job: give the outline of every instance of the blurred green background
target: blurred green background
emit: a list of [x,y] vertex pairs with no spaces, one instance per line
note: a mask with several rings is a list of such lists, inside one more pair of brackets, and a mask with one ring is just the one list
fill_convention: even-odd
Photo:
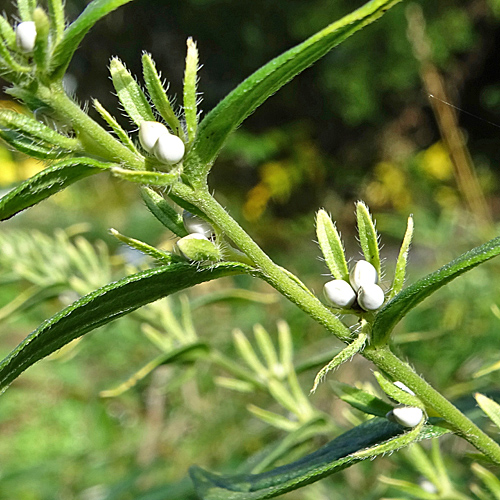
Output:
[[[416,227],[409,278],[418,278],[498,233],[500,210],[499,184],[500,70],[500,0],[424,0],[401,3],[375,24],[363,29],[289,84],[256,111],[230,139],[208,179],[218,198],[277,262],[293,271],[318,294],[327,278],[314,238],[314,211],[326,207],[342,232],[349,257],[359,256],[355,235],[354,200],[363,199],[371,206],[381,231],[389,283],[408,214],[414,214]],[[163,383],[149,377],[118,398],[100,398],[99,393],[124,381],[157,354],[141,332],[139,321],[126,318],[86,337],[74,350],[29,369],[0,399],[0,500],[193,499],[184,476],[192,463],[227,472],[281,433],[266,426],[246,412],[246,404],[272,404],[261,394],[241,395],[216,386],[213,377],[222,373],[208,363],[168,368]],[[119,56],[135,74],[141,74],[140,59],[143,50],[151,53],[169,86],[171,95],[181,96],[185,39],[191,35],[198,44],[202,66],[200,73],[201,109],[206,112],[252,71],[364,2],[343,0],[291,0],[283,1],[187,0],[182,2],[136,0],[108,16],[88,34],[70,67],[68,85],[82,104],[94,97],[119,115],[107,69],[110,56]],[[500,319],[498,284],[499,263],[492,262],[451,284],[409,316],[397,332],[395,343],[427,379],[453,398],[498,383],[498,371],[472,379],[473,374],[498,359]],[[51,236],[59,228],[82,234],[91,242],[105,241],[111,255],[110,274],[115,278],[125,271],[124,262],[129,258],[107,231],[112,226],[126,235],[168,248],[173,239],[146,210],[136,188],[102,174],[83,181],[46,202],[1,224],[0,252],[17,232],[38,230]],[[193,315],[199,337],[231,354],[230,333],[236,326],[248,333],[257,321],[274,333],[276,320],[283,317],[290,323],[299,362],[338,345],[296,309],[280,300],[271,304],[209,306],[210,324],[206,324],[207,309]],[[380,498],[392,492],[373,480],[379,472],[415,479],[412,469],[386,459],[361,465],[286,497],[292,499]],[[41,321],[61,308],[65,298],[59,295],[3,322],[0,349],[4,356]],[[0,145],[0,190],[6,190],[43,166]],[[0,257],[0,308],[27,290],[31,284],[3,253]],[[350,420],[325,383],[312,400],[347,428]],[[357,359],[331,375],[347,383],[372,379],[369,364]],[[266,286],[244,279],[211,284],[188,293],[191,298],[236,285],[268,293]],[[67,0],[67,18],[73,20],[88,2]],[[445,440],[444,446],[451,455],[464,455],[457,441]],[[463,477],[468,462],[459,460],[451,468],[456,478]],[[303,387],[308,392],[315,370],[302,374]],[[11,22],[14,14],[11,4],[3,6]],[[438,98],[464,109],[456,113]],[[121,124],[133,130],[124,117]]]

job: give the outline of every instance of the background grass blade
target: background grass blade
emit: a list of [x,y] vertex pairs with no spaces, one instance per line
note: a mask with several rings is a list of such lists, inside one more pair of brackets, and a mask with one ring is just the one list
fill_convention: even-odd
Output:
[[251,272],[251,267],[236,263],[223,263],[206,267],[180,263],[141,272],[105,286],[83,297],[43,323],[17,346],[0,364],[0,390],[4,389],[27,368],[36,362],[67,344],[71,341],[140,307],[183,289],[220,277]]
[[47,168],[23,182],[0,199],[0,220],[5,220],[30,207],[61,191],[70,185],[81,179],[98,173],[108,168],[108,164],[104,163],[88,158],[75,158],[62,161],[51,167]]
[[373,326],[372,337],[373,343],[378,344],[386,343],[395,325],[412,309],[430,295],[452,280],[480,264],[500,254],[500,236],[465,253],[436,271],[417,281],[397,295],[378,312]]
[[198,133],[192,149],[185,160],[186,172],[196,177],[207,175],[227,136],[233,131],[258,107],[268,98],[293,78],[327,53],[334,47],[363,27],[377,19],[400,0],[372,0],[357,10],[325,28],[300,44],[272,60],[247,78],[208,114],[198,127]]

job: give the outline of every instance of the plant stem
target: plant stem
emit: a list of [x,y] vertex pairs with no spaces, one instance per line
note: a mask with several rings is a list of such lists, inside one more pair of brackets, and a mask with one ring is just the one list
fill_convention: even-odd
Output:
[[241,227],[210,194],[207,189],[181,193],[175,193],[184,187],[176,184],[172,189],[174,193],[192,203],[216,223],[235,244],[248,256],[263,275],[268,283],[304,311],[344,342],[351,342],[351,331],[325,306],[309,291],[292,278],[279,266],[272,261]]
[[367,346],[362,354],[365,358],[371,361],[380,369],[397,381],[401,381],[411,389],[425,405],[437,412],[442,418],[452,426],[454,432],[466,440],[490,458],[496,463],[500,465],[500,445],[487,435],[449,401],[418,375],[410,365],[401,360],[386,346],[381,347]]
[[37,90],[38,97],[59,115],[71,123],[84,147],[89,152],[110,161],[116,162],[120,164],[125,164],[131,168],[144,169],[144,159],[132,152],[103,128],[82,110],[79,105],[66,94],[62,86],[53,84],[50,88],[41,86]]

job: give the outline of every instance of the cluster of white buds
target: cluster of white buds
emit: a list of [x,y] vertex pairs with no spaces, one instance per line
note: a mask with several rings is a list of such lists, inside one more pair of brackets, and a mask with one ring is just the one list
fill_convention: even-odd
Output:
[[385,299],[383,290],[378,284],[378,274],[374,266],[365,260],[359,260],[354,266],[349,276],[349,283],[341,279],[332,280],[324,285],[324,292],[326,297],[335,307],[344,308],[349,308],[353,306],[356,301],[361,308],[366,311],[371,311],[379,309],[383,304]]
[[159,161],[166,164],[174,164],[181,161],[185,152],[185,145],[181,138],[170,133],[166,126],[161,123],[154,121],[145,121],[140,124],[139,133],[139,140],[143,148],[148,152],[154,154]]
[[35,45],[37,34],[35,22],[31,21],[26,21],[18,24],[15,30],[16,38],[16,42],[17,46],[21,51],[26,53],[33,52]]

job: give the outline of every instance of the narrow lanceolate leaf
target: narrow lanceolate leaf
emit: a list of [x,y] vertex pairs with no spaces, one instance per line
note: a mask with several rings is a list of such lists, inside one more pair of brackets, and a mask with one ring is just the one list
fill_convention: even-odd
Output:
[[477,463],[471,465],[472,472],[481,480],[491,493],[495,500],[500,500],[500,480],[492,472]]
[[224,263],[202,267],[179,263],[137,273],[105,286],[85,296],[43,323],[12,351],[0,364],[0,390],[5,388],[26,369],[36,362],[77,338],[126,314],[142,306],[181,290],[220,277],[253,272],[251,267],[236,263]]
[[154,171],[141,171],[126,169],[119,167],[113,167],[111,172],[115,175],[125,180],[136,183],[147,185],[159,186],[161,187],[170,186],[179,180],[179,173],[166,173]]
[[143,68],[143,75],[149,95],[156,109],[171,129],[174,134],[183,137],[183,130],[168,98],[165,87],[164,88],[154,62],[149,54],[144,54],[142,58]]
[[368,337],[366,333],[360,333],[358,337],[338,354],[326,365],[317,373],[310,393],[314,393],[321,381],[325,378],[328,373],[350,359],[356,354],[362,350]]
[[75,182],[88,176],[96,174],[108,168],[110,164],[99,162],[95,160],[87,158],[74,158],[65,160],[45,169],[27,180],[23,182],[0,199],[0,220],[6,220],[25,209],[32,206],[64,189]]
[[110,65],[110,71],[114,88],[121,103],[126,112],[135,124],[139,126],[144,121],[156,121],[146,97],[135,79],[118,58],[112,58]]
[[195,176],[203,176],[207,175],[228,135],[233,131],[259,106],[284,85],[351,35],[357,31],[380,17],[400,0],[372,0],[360,8],[317,33],[302,43],[274,59],[254,73],[244,81],[214,108],[199,125],[197,136],[186,162],[190,167],[189,173]]
[[116,229],[110,228],[110,233],[120,241],[128,246],[133,249],[137,250],[146,255],[148,255],[160,263],[165,265],[169,264],[173,262],[185,260],[180,257],[160,250],[146,243],[136,239],[128,237],[119,233]]
[[51,72],[51,77],[60,81],[63,77],[75,51],[86,34],[99,20],[115,9],[127,3],[132,0],[93,0],[85,9],[79,17],[72,23],[68,27],[64,32],[63,37],[60,42],[56,45],[52,59]]
[[197,75],[199,60],[198,52],[196,44],[191,38],[188,38],[187,43],[187,52],[184,79],[184,90],[183,94],[184,100],[184,114],[186,122],[189,143],[192,143],[196,134],[198,117],[197,114]]
[[377,314],[372,331],[372,343],[377,344],[386,343],[395,325],[412,309],[433,293],[457,277],[484,262],[500,254],[500,236],[465,253],[436,271],[419,280],[406,288],[385,305]]
[[15,31],[5,17],[0,16],[0,39],[4,41],[5,45],[11,50],[16,50],[16,38]]
[[418,407],[422,408],[422,403],[419,398],[395,385],[383,375],[378,372],[374,372],[374,375],[382,390],[390,397],[394,400],[401,404],[408,406]]
[[353,407],[367,414],[383,417],[394,407],[379,398],[365,391],[337,381],[334,381],[330,383],[335,394],[341,399],[349,404]]
[[81,147],[78,140],[60,134],[38,121],[26,115],[7,109],[2,109],[0,112],[0,137],[17,150],[39,159],[49,159],[58,158],[73,152],[80,152]]
[[488,416],[496,426],[500,429],[500,406],[497,402],[479,393],[475,394],[475,398],[480,407]]
[[328,267],[334,278],[349,281],[349,274],[343,244],[339,234],[334,224],[328,215],[325,210],[320,210],[317,215],[316,222],[316,230],[318,242]]
[[22,21],[33,21],[33,14],[36,7],[36,0],[18,0],[17,5],[20,17]]
[[134,144],[126,132],[119,124],[115,118],[109,113],[97,99],[93,99],[93,105],[96,110],[101,116],[108,124],[115,133],[121,142],[129,149],[134,153],[139,154]]
[[359,239],[362,251],[366,260],[374,266],[379,276],[381,275],[381,268],[378,241],[378,237],[373,220],[367,206],[362,201],[356,203],[356,211]]
[[184,226],[182,215],[177,212],[163,197],[151,189],[146,187],[141,189],[141,195],[148,208],[152,213],[163,225],[169,229],[176,235],[180,237],[188,236],[188,233]]
[[407,227],[397,260],[394,279],[388,298],[390,300],[401,291],[405,280],[409,249],[412,240],[414,225],[412,216],[410,216],[407,223]]
[[241,474],[233,476],[223,476],[206,471],[198,467],[191,467],[190,474],[200,498],[204,500],[261,500],[278,496],[286,492],[297,489],[348,467],[360,461],[393,451],[411,442],[438,436],[447,431],[435,426],[426,425],[405,433],[400,426],[384,419],[373,418],[338,437],[315,452],[289,464],[258,474]]

